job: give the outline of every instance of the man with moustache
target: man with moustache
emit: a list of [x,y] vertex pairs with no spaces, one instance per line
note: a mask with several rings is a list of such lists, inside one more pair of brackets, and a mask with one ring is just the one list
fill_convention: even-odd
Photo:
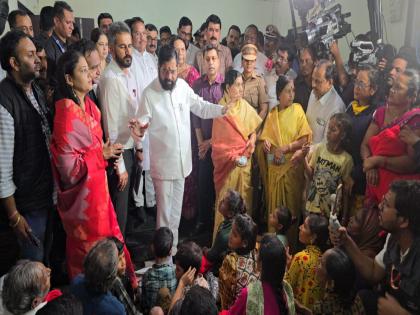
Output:
[[330,236],[334,245],[343,247],[350,258],[353,262],[358,273],[366,281],[374,286],[372,290],[363,290],[358,293],[363,301],[366,314],[393,315],[400,315],[419,314],[420,310],[420,218],[418,207],[420,200],[420,181],[398,180],[391,183],[389,190],[384,196],[379,206],[379,219],[380,225],[388,234],[384,247],[373,259],[363,254],[354,241],[348,234],[345,227],[340,227],[338,231],[330,230]]
[[[140,98],[144,90],[157,76],[157,62],[151,54],[147,51],[148,35],[144,22],[140,17],[136,17],[130,20],[131,33],[133,45],[135,49],[133,51],[133,64],[132,69],[136,76],[137,90],[138,97]],[[145,193],[143,196],[143,189],[135,189],[133,192],[134,204],[136,209],[135,214],[143,223],[147,218],[145,210],[148,209],[153,216],[156,204],[155,193],[152,180],[150,173],[149,142],[148,135],[146,135],[142,142],[142,148],[137,150],[136,155],[137,163],[141,163],[142,173],[134,175],[141,177],[136,179],[140,187],[145,187]]]
[[145,26],[147,33],[147,40],[146,51],[152,55],[157,66],[158,57],[156,51],[157,51],[158,37],[158,31],[155,25],[151,24],[150,24],[145,25]]
[[114,22],[110,27],[108,34],[110,51],[112,55],[113,59],[106,68],[101,77],[98,88],[99,94],[99,99],[102,109],[105,138],[109,139],[112,144],[119,143],[123,145],[124,151],[121,158],[119,159],[117,167],[110,165],[107,170],[109,191],[117,215],[117,219],[121,230],[124,236],[126,226],[127,218],[129,191],[131,175],[134,169],[134,149],[135,145],[127,124],[130,118],[134,117],[137,111],[140,100],[136,80],[135,72],[131,70],[133,49],[130,30],[124,22]]
[[316,65],[312,73],[312,91],[309,98],[306,114],[307,119],[313,133],[312,143],[316,144],[326,140],[326,138],[330,117],[336,113],[345,112],[345,105],[335,88],[333,84],[335,68],[335,66],[330,60],[321,59]]
[[48,78],[52,80],[52,84],[55,85],[55,80],[56,64],[59,58],[67,49],[67,40],[71,37],[74,27],[74,16],[72,8],[64,1],[56,1],[54,5],[54,29],[52,34],[45,44],[45,50],[47,55],[48,65]]
[[158,76],[145,90],[143,94],[137,118],[129,122],[134,134],[139,137],[143,135],[146,128],[149,135],[150,145],[150,170],[157,198],[157,228],[167,226],[172,230],[174,237],[171,255],[175,255],[178,242],[178,230],[181,213],[185,179],[190,173],[192,169],[191,152],[191,145],[190,112],[204,119],[214,118],[224,114],[231,107],[216,105],[205,101],[193,91],[185,81],[177,78],[177,57],[174,47],[165,46],[159,51]]
[[192,38],[192,30],[193,26],[191,20],[187,17],[184,16],[180,19],[177,31],[179,37],[184,41],[186,49],[186,63],[190,65],[194,65],[197,53],[201,50],[191,42]]
[[222,44],[225,44],[231,51],[232,59],[234,59],[236,55],[240,52],[240,48],[239,44],[241,33],[240,28],[236,25],[231,25],[229,29],[228,33],[226,37],[222,42]]
[[[51,120],[52,116],[46,105],[44,93],[33,81],[39,76],[40,66],[40,61],[36,54],[36,48],[28,35],[18,30],[7,32],[0,42],[0,59],[2,68],[9,74],[0,84],[0,227],[1,243],[0,248],[5,251],[1,253],[1,271],[13,264],[19,248],[21,258],[42,261],[46,255],[44,251],[44,242],[46,238],[47,219],[53,208],[53,182],[50,161],[49,143],[51,135]],[[17,240],[20,246],[16,245]]]
[[106,12],[99,14],[97,20],[98,28],[102,30],[105,34],[108,34],[109,28],[112,23],[113,23],[113,19],[112,15]]
[[[206,36],[206,43],[214,46],[217,48],[220,62],[220,67],[219,72],[224,76],[227,70],[231,69],[232,63],[232,58],[231,53],[229,48],[220,44],[221,30],[221,26],[222,26],[220,18],[216,15],[212,14],[207,18],[206,23],[205,38]],[[205,66],[204,58],[202,53],[197,53],[196,60],[196,67],[199,71],[201,75],[206,74],[207,70]]]
[[50,87],[47,76],[48,64],[46,53],[44,47],[44,43],[41,39],[37,38],[32,38],[33,41],[36,48],[36,53],[40,61],[40,67],[39,76],[35,80],[36,84],[43,90],[47,103],[50,108],[53,108],[53,91]]
[[[214,216],[215,191],[213,177],[213,164],[211,156],[211,143],[213,119],[202,119],[192,114],[192,123],[197,139],[199,155],[198,194],[198,212],[196,225],[192,235],[196,235],[202,232],[212,230],[213,225],[211,221]],[[204,61],[208,70],[206,75],[204,75],[195,81],[192,89],[205,100],[217,104],[223,96],[223,87],[222,89],[223,77],[219,71],[219,67],[220,63],[217,49],[214,46],[208,45],[203,49]]]
[[[250,23],[245,30],[244,35],[244,39],[243,46],[250,44],[254,45],[258,47],[258,33],[259,31],[256,25]],[[266,65],[268,58],[261,52],[257,50],[257,56],[255,68],[255,73],[259,75],[264,75],[266,71]],[[242,73],[243,72],[242,61],[242,53],[240,52],[234,57],[232,68]]]
[[316,59],[315,53],[311,47],[307,47],[302,49],[298,51],[299,65],[299,70],[298,75],[294,82],[295,86],[295,96],[294,103],[300,103],[305,112],[307,111],[308,103],[312,88],[312,73],[317,60]]
[[10,12],[8,16],[8,22],[11,30],[20,30],[31,37],[34,37],[34,34],[33,27],[31,19],[28,14],[24,11],[20,10],[15,10],[11,12]]

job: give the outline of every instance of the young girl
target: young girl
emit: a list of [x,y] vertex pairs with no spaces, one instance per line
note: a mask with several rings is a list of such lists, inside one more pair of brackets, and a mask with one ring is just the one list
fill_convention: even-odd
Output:
[[206,271],[210,271],[217,277],[224,258],[228,250],[228,242],[230,231],[231,233],[233,218],[238,214],[242,214],[246,213],[246,209],[244,201],[239,192],[229,189],[220,203],[218,211],[223,215],[224,221],[219,226],[213,245],[210,249],[205,248],[203,249],[206,268],[200,271],[204,274]]
[[[309,212],[317,213],[321,213],[329,218],[331,203],[330,198],[331,194],[334,194],[340,182],[343,182],[346,191],[350,191],[352,183],[351,174],[353,163],[352,157],[345,150],[348,143],[352,128],[351,121],[348,115],[344,113],[336,113],[330,119],[327,131],[327,143],[323,142],[318,144],[314,147],[308,163],[305,163],[307,174],[311,181],[308,193],[306,208]],[[346,205],[346,200],[342,200],[343,204]]]
[[313,311],[313,315],[330,314],[355,315],[363,315],[365,312],[361,298],[356,294],[355,289],[356,271],[353,263],[346,253],[342,249],[335,247],[326,251],[320,260],[317,270],[317,275],[319,280],[323,286],[326,286],[326,292],[322,299],[321,299],[314,304]]
[[233,251],[226,256],[220,269],[219,274],[219,290],[222,309],[228,309],[235,301],[242,289],[248,286],[248,284],[258,279],[259,275],[257,267],[257,261],[255,248],[257,235],[257,227],[250,216],[246,214],[237,214],[233,220],[232,227],[229,237],[228,243],[229,249]]
[[285,249],[281,242],[277,237],[271,234],[267,234],[262,237],[260,251],[258,257],[258,264],[261,271],[261,280],[250,283],[247,288],[243,289],[232,307],[227,311],[224,309],[220,315],[241,315],[245,314],[260,315],[272,315],[295,314],[294,298],[292,289],[288,283],[283,280],[285,271],[287,258]]
[[304,306],[311,309],[314,303],[323,296],[324,291],[317,278],[316,273],[316,269],[322,254],[326,248],[326,244],[329,238],[328,221],[325,217],[320,214],[311,213],[307,216],[304,222],[299,228],[299,241],[307,247],[294,255],[286,275],[285,279],[293,288],[295,298]]
[[285,248],[289,247],[288,240],[286,234],[288,230],[295,220],[290,211],[287,207],[281,207],[277,208],[274,212],[270,213],[269,218],[269,225],[274,228],[277,237],[282,243]]

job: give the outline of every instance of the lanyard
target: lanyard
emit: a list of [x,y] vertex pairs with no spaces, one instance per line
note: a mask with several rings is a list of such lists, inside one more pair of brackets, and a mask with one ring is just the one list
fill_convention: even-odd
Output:
[[63,47],[58,39],[59,38],[56,38],[53,34],[52,37],[55,42],[59,48],[62,53],[65,53],[66,50],[65,47]]

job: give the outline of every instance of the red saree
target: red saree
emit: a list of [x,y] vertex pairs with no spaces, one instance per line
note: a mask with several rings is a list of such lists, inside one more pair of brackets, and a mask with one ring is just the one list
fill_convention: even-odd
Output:
[[[66,246],[66,256],[68,272],[71,279],[83,271],[83,259],[95,242],[106,237],[114,236],[123,241],[123,237],[118,226],[116,215],[109,194],[105,169],[107,162],[103,159],[102,131],[100,123],[100,113],[96,106],[90,98],[85,97],[85,112],[75,103],[69,99],[63,99],[56,102],[56,111],[54,121],[54,128],[51,146],[53,171],[58,191],[58,202],[57,207],[67,235]],[[137,286],[134,270],[130,255],[126,247],[124,248],[127,264],[127,270],[133,287]]]
[[[400,125],[405,124],[412,127],[417,126],[420,121],[420,109],[414,109],[404,114],[398,121],[395,121],[390,125],[385,126],[377,135],[371,137],[369,141],[369,146],[373,157],[374,155],[379,156],[394,157],[407,155],[407,145],[399,139]],[[420,174],[402,174],[393,172],[384,168],[378,168],[378,174],[379,178],[378,185],[374,186],[367,184],[366,195],[368,201],[377,204],[380,202],[383,196],[388,190],[390,185],[394,180],[401,179],[405,180],[416,179],[420,179]]]

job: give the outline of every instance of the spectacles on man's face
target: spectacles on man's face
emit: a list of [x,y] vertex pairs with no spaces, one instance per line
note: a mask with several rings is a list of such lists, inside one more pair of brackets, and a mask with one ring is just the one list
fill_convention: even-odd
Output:
[[354,82],[354,86],[356,87],[360,87],[358,88],[364,89],[371,86],[369,85],[371,84],[368,84],[362,81],[357,80]]
[[182,36],[189,37],[193,36],[192,35],[192,33],[191,32],[187,33],[187,32],[181,30],[180,32]]

